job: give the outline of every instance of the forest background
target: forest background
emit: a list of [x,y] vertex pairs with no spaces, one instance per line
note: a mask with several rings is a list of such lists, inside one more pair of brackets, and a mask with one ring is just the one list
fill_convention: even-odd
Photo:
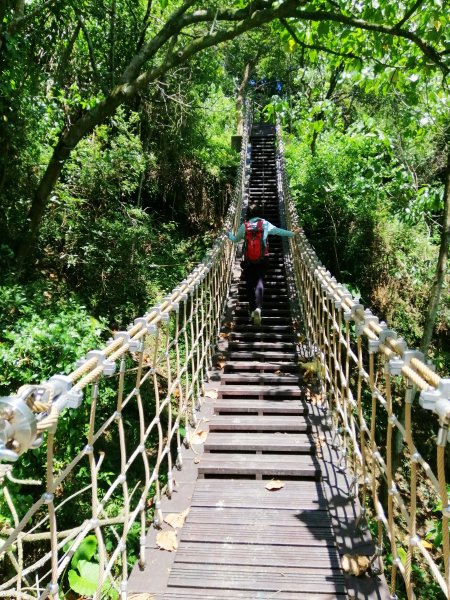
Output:
[[[324,264],[361,301],[405,337],[409,347],[422,346],[443,376],[450,373],[450,305],[447,265],[450,229],[449,91],[447,85],[450,56],[449,4],[442,0],[391,3],[383,0],[238,1],[214,0],[208,2],[156,0],[5,0],[0,6],[0,394],[13,393],[21,384],[41,382],[56,372],[70,372],[77,359],[161,299],[192,269],[221,229],[239,160],[229,141],[239,128],[244,96],[252,98],[256,119],[281,120],[285,137],[287,165],[301,224]],[[429,441],[428,420],[423,422],[423,438]]]

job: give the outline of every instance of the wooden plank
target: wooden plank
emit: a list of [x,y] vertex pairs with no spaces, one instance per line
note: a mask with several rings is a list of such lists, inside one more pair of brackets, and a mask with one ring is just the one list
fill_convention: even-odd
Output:
[[[292,336],[292,327],[288,325],[261,325],[258,331],[263,334],[266,333],[272,336],[272,332],[279,334],[279,333],[283,334],[288,333]],[[235,323],[232,330],[233,334],[236,333],[245,334],[247,333],[255,335],[255,330],[254,326],[250,323],[240,323],[242,324]]]
[[256,371],[256,372],[260,371],[267,372],[279,370],[283,372],[291,372],[298,373],[299,369],[298,365],[292,362],[282,361],[273,362],[251,361],[247,361],[246,360],[233,362],[228,360],[223,370],[227,373],[236,371],[239,372]]
[[271,526],[254,524],[232,528],[220,527],[216,524],[196,524],[191,527],[187,521],[181,532],[181,542],[195,543],[242,544],[260,544],[267,545],[267,543],[278,546],[297,547],[335,547],[333,535],[329,527],[317,528],[312,529],[307,527],[299,528],[288,533],[285,529],[278,526]]
[[192,499],[192,506],[234,507],[241,508],[247,507],[296,509],[313,510],[327,508],[326,499],[320,482],[306,481],[285,481],[283,488],[275,492],[268,491],[265,486],[267,482],[261,481],[233,480],[221,480],[205,479],[197,482]]
[[293,338],[292,329],[289,333],[279,332],[273,332],[267,329],[265,331],[261,329],[256,330],[253,326],[253,330],[249,327],[248,331],[241,332],[234,330],[229,334],[229,339],[234,340],[263,340],[282,341],[293,342]]
[[238,348],[245,350],[259,350],[263,349],[268,350],[290,350],[292,351],[295,346],[294,342],[285,343],[283,342],[255,342],[235,341],[231,340],[229,343],[229,348],[235,350]]
[[300,416],[282,416],[274,415],[266,416],[254,415],[250,416],[242,415],[214,415],[209,424],[210,431],[271,431],[278,431],[285,432],[289,431],[302,432],[306,432],[310,430],[310,424],[305,421],[304,417]]
[[180,586],[204,589],[209,587],[214,589],[263,591],[275,593],[281,591],[319,593],[345,593],[344,577],[338,572],[311,572],[300,567],[294,568],[265,567],[260,569],[256,567],[236,566],[223,565],[219,568],[212,565],[194,565],[179,563],[175,563],[170,576],[169,591],[171,586]]
[[186,542],[181,544],[176,556],[176,562],[181,563],[187,563],[198,562],[203,564],[248,565],[290,567],[300,566],[315,569],[340,569],[339,555],[336,549],[332,547],[314,547],[300,548],[293,546],[274,546],[270,544],[237,544],[233,545],[226,543],[221,544],[207,543],[190,543]]
[[217,391],[223,396],[227,395],[242,396],[245,392],[245,396],[257,396],[261,395],[267,396],[294,397],[300,398],[303,394],[298,385],[293,386],[289,385],[276,386],[274,385],[247,385],[244,389],[242,385],[231,385],[219,386]]
[[253,374],[241,373],[231,374],[223,373],[220,379],[222,384],[232,384],[232,383],[246,386],[250,384],[271,385],[298,385],[300,379],[297,374],[267,374],[263,373],[257,374]]
[[233,398],[219,399],[214,403],[214,412],[217,414],[224,414],[228,413],[239,414],[278,414],[293,415],[291,414],[302,415],[307,414],[307,408],[295,398],[291,399],[263,400],[238,398],[234,397]]
[[315,447],[313,440],[309,436],[302,434],[270,433],[246,433],[244,437],[241,433],[224,433],[210,432],[204,444],[204,448],[205,452],[230,450],[248,452],[253,451],[280,452],[295,452],[300,453],[311,452]]
[[148,600],[218,600],[225,599],[248,600],[347,600],[347,595],[336,594],[335,592],[328,594],[318,594],[311,592],[276,592],[276,594],[254,591],[228,590],[209,588],[211,589],[204,589],[196,588],[194,599],[191,588],[170,587],[168,592],[163,596],[157,596],[149,598]]
[[[277,508],[273,509],[248,507],[244,508],[230,507],[192,507],[187,518],[190,526],[194,524],[214,524],[230,527],[234,529],[256,525],[284,528],[286,535],[290,529],[295,530],[305,528],[313,529],[318,527],[322,529],[327,528],[331,533],[332,527],[328,512],[324,509],[310,510]],[[267,538],[266,543],[271,546],[272,541]],[[337,548],[334,553],[338,556]],[[316,550],[319,554],[323,551]]]
[[282,361],[291,360],[293,361],[297,359],[297,354],[294,352],[253,351],[239,351],[241,352],[233,351],[229,351],[227,354],[227,358],[231,361],[237,361],[242,360],[246,361],[250,360],[265,361],[263,360],[272,361]]
[[256,455],[252,454],[217,453],[205,453],[202,458],[198,468],[199,475],[259,475],[269,477],[289,477],[318,478],[321,473],[316,461],[309,455],[271,454]]

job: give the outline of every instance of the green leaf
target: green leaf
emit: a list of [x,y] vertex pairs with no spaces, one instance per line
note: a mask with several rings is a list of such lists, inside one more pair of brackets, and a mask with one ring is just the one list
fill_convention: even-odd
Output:
[[162,9],[164,10],[167,6],[168,4],[168,0],[160,0],[160,4]]
[[96,592],[100,574],[100,566],[96,563],[92,563],[88,561],[80,560],[78,566],[80,573],[79,575],[74,569],[70,570],[68,574],[69,584],[73,591],[83,596],[91,597]]
[[321,36],[328,34],[330,27],[329,22],[325,21],[320,21],[318,26],[317,31],[318,35]]
[[71,564],[72,568],[77,568],[80,560],[89,561],[92,557],[96,551],[97,547],[97,540],[94,535],[90,535],[85,538],[77,549],[72,559]]
[[404,565],[406,564],[407,558],[407,553],[403,548],[399,547],[397,550],[397,552],[398,556]]

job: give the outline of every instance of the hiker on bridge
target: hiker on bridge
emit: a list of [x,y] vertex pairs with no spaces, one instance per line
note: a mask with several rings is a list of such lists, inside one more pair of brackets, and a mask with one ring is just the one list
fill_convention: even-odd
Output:
[[242,266],[245,275],[246,285],[246,294],[249,307],[250,317],[254,325],[258,327],[261,325],[261,314],[264,291],[264,279],[268,268],[269,248],[268,235],[277,235],[283,237],[292,237],[302,229],[298,228],[292,231],[277,227],[257,214],[262,212],[260,206],[256,204],[249,204],[247,211],[247,217],[245,222],[241,224],[235,236],[232,232],[227,232],[227,236],[234,244],[244,239],[244,250]]

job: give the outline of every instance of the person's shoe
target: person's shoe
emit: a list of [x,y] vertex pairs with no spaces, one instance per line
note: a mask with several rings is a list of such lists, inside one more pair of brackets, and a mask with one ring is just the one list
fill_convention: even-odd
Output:
[[253,311],[252,316],[252,318],[254,326],[259,327],[261,324],[261,308],[257,308]]

